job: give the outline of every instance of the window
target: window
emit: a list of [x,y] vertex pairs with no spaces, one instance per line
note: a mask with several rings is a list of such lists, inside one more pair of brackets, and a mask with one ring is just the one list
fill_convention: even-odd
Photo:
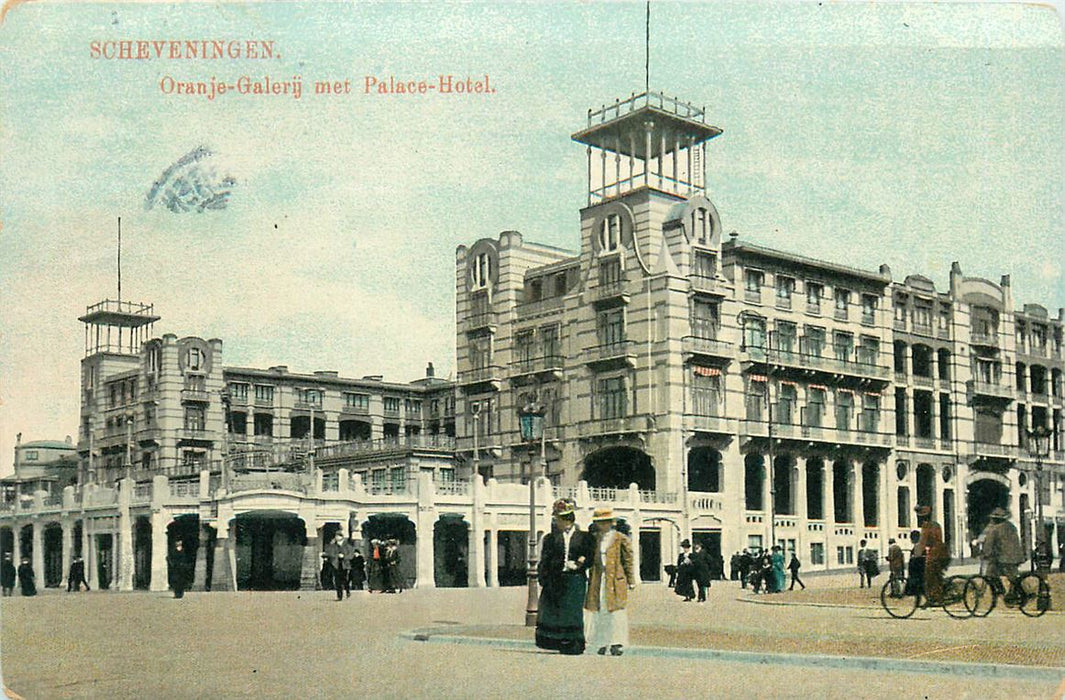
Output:
[[749,316],[744,319],[743,325],[744,349],[748,350],[755,349],[764,349],[766,337],[766,325],[764,319]]
[[998,311],[989,307],[974,306],[972,310],[972,324],[973,334],[979,336],[986,338],[994,338],[998,332]]
[[706,251],[698,250],[693,252],[693,268],[692,272],[695,277],[706,279],[713,279],[716,274],[716,259],[715,255]]
[[951,439],[952,432],[951,429],[951,402],[949,393],[941,393],[939,396],[939,412],[940,434],[941,439],[946,440]]
[[323,393],[321,389],[295,389],[296,403],[317,408],[321,408],[323,399]]
[[398,415],[400,410],[400,399],[397,397],[383,397],[383,403],[384,413],[387,415]]
[[951,375],[950,367],[951,359],[951,354],[949,350],[945,349],[939,349],[937,352],[937,362],[939,379],[944,380],[949,380]]
[[265,405],[272,405],[274,397],[274,387],[266,385],[255,385],[254,393],[256,404]]
[[795,351],[797,329],[796,324],[789,322],[783,322],[777,321],[776,349],[781,352],[791,354]]
[[897,523],[899,528],[907,528],[911,527],[910,515],[911,509],[909,488],[906,486],[899,486],[897,494],[897,506],[898,518]]
[[841,362],[849,362],[852,360],[854,339],[852,333],[840,332],[835,332],[833,338],[833,348],[835,359]]
[[845,320],[848,315],[848,309],[850,301],[850,291],[842,288],[837,288],[835,291],[835,314],[836,318]]
[[951,310],[949,306],[941,306],[938,315],[938,332],[942,335],[949,335],[951,316]]
[[1026,327],[1024,321],[1017,321],[1015,327],[1017,352],[1025,352],[1026,340]]
[[806,282],[807,298],[807,313],[821,314],[821,299],[823,295],[823,286],[817,283],[811,282]]
[[467,350],[471,367],[476,370],[485,369],[491,365],[491,337],[474,337],[469,339]]
[[789,277],[777,275],[776,285],[777,299],[777,305],[786,308],[791,308],[791,302],[795,287],[795,280]]
[[904,295],[899,295],[895,297],[894,304],[894,322],[895,326],[905,330],[907,315],[907,297]]
[[915,300],[913,311],[914,330],[927,333],[931,331],[932,325],[932,306],[930,302],[919,300]]
[[186,368],[189,370],[198,371],[202,369],[204,361],[204,356],[202,351],[198,348],[193,347],[187,349],[186,356]]
[[720,370],[696,365],[692,367],[692,410],[695,415],[710,416],[720,415],[721,399],[721,379]]
[[519,368],[525,371],[530,371],[532,362],[535,358],[534,343],[534,332],[531,330],[517,332],[514,338],[514,351]]
[[486,252],[478,254],[474,260],[471,270],[471,275],[472,287],[475,289],[484,289],[488,287],[490,283],[492,271],[492,259],[490,254]]
[[853,393],[843,390],[838,390],[836,397],[836,426],[838,430],[845,431],[850,430],[853,424],[854,398]]
[[618,286],[622,281],[622,271],[620,258],[615,256],[607,259],[601,260],[599,264],[599,285],[605,287]]
[[903,387],[896,387],[895,392],[895,432],[896,436],[904,437],[908,435],[908,409],[907,390]]
[[1036,324],[1032,324],[1031,333],[1032,348],[1036,353],[1041,354],[1045,353],[1047,342],[1047,331],[1045,326]]
[[147,352],[147,372],[151,375],[156,375],[159,373],[161,366],[161,348],[157,345],[152,345]]
[[230,384],[228,388],[230,399],[232,403],[238,403],[243,404],[247,402],[248,396],[248,384]]
[[600,346],[610,346],[619,344],[623,342],[625,338],[623,309],[611,309],[599,312],[597,319],[597,335]]
[[825,387],[810,386],[807,390],[806,425],[813,427],[821,427],[824,413],[825,397]]
[[879,358],[879,341],[876,337],[862,336],[858,350],[858,362],[867,365],[877,365]]
[[203,406],[186,406],[184,416],[184,425],[186,430],[191,431],[204,431],[206,424],[206,418]]
[[846,565],[853,564],[853,546],[837,546],[837,564],[842,565]]
[[824,565],[824,543],[810,543],[810,561],[811,565]]
[[24,461],[36,461],[39,459],[39,455],[38,451],[34,450],[28,450],[24,452]]
[[826,337],[826,332],[824,328],[807,326],[804,339],[804,346],[803,351],[807,356],[819,358],[823,356]]
[[695,298],[692,302],[692,336],[699,338],[712,340],[717,338],[719,323],[719,307],[717,303]]
[[862,294],[862,312],[861,323],[871,325],[875,324],[875,317],[878,301],[876,296],[867,294]]
[[600,254],[615,252],[620,249],[621,237],[621,216],[618,214],[610,214],[605,217],[601,224],[598,241]]
[[693,240],[698,243],[707,245],[710,241],[711,230],[710,229],[710,220],[707,209],[699,207],[691,213],[691,228]]
[[356,412],[365,413],[369,411],[370,396],[365,394],[345,392],[344,396],[345,404],[345,408],[352,410]]
[[747,393],[745,398],[746,408],[745,418],[750,421],[759,421],[763,420],[763,406],[765,402],[767,391],[765,377],[758,377],[750,376],[747,386]]
[[541,327],[540,332],[542,354],[546,358],[552,358],[560,356],[561,352],[559,338],[559,325],[548,325]]
[[405,415],[417,417],[421,415],[422,404],[421,400],[413,399],[405,399],[404,404]]
[[862,398],[861,430],[868,432],[877,432],[879,429],[880,399],[879,395],[866,393]]
[[778,391],[777,412],[774,419],[781,424],[792,425],[795,421],[795,417],[797,401],[797,393],[796,384],[789,382],[781,382]]
[[626,407],[625,382],[623,377],[609,377],[598,380],[597,387],[599,402],[599,419],[611,419],[627,416]]
[[764,273],[758,270],[753,270],[747,269],[745,276],[745,288],[747,291],[760,292],[764,278]]

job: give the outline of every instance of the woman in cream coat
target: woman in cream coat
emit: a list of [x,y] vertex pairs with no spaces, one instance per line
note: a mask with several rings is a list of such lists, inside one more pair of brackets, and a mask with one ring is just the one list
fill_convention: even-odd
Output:
[[629,591],[635,588],[632,544],[628,537],[614,529],[614,518],[611,508],[601,508],[594,511],[593,522],[596,528],[596,546],[585,604],[586,616],[586,636],[589,646],[597,649],[598,654],[605,655],[608,649],[611,655],[618,656],[622,654],[624,646],[628,645],[628,622],[626,608]]

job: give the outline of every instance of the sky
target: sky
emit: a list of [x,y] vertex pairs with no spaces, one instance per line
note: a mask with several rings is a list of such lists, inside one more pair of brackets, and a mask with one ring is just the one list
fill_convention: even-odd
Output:
[[[578,209],[585,204],[585,154],[569,135],[584,127],[587,111],[644,89],[644,3],[428,4],[363,3],[173,4],[35,2],[12,7],[0,27],[0,472],[9,473],[17,432],[26,440],[76,438],[84,307],[116,294],[116,219],[122,218],[122,297],[155,304],[158,332],[223,338],[225,365],[339,371],[342,376],[380,375],[406,382],[422,376],[428,361],[446,378],[454,369],[454,254],[457,246],[516,229],[530,240],[574,250],[579,244]],[[1060,18],[1046,5],[900,3],[656,3],[651,6],[650,87],[706,107],[709,122],[724,130],[708,147],[708,188],[726,231],[781,249],[868,269],[888,263],[896,280],[919,272],[944,289],[952,260],[968,275],[998,280],[1009,273],[1016,303],[1040,303],[1054,313],[1065,304],[1063,201],[1065,75]],[[114,60],[94,57],[92,42],[190,40],[273,41],[273,58]],[[154,184],[197,148],[207,153],[193,175],[229,194],[223,206],[175,213],[159,195],[147,206]],[[441,74],[489,80],[494,93],[474,95],[380,95],[364,91],[367,76],[436,82]],[[253,81],[302,79],[303,95],[178,95],[163,86],[191,81],[236,83],[244,75]],[[309,95],[318,80],[350,81],[350,94]]]

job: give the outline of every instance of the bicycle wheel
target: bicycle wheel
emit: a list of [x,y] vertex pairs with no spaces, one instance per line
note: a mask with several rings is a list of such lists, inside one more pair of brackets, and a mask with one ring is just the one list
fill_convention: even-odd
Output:
[[955,575],[948,578],[944,581],[943,589],[942,606],[945,612],[954,619],[964,619],[972,616],[972,612],[966,607],[964,593],[968,577]]
[[1029,573],[1021,578],[1017,585],[1019,594],[1021,598],[1020,606],[1022,613],[1030,617],[1040,617],[1050,608],[1050,591],[1048,583],[1035,573]]
[[975,617],[986,617],[996,607],[997,596],[991,582],[982,575],[975,575],[966,582],[964,592],[965,607]]
[[880,593],[880,600],[883,607],[891,617],[905,619],[911,617],[918,606],[918,595],[905,594],[903,581],[897,581],[888,580],[883,586]]

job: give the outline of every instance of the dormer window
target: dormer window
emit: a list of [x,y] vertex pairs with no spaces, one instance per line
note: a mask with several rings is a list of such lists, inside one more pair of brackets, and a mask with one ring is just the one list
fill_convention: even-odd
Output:
[[622,227],[620,214],[610,214],[603,218],[599,234],[599,249],[600,254],[607,254],[616,252],[620,249],[621,241],[621,233]]
[[691,232],[693,242],[704,245],[709,245],[711,236],[710,223],[710,218],[707,209],[700,207],[691,212]]
[[187,350],[186,359],[186,368],[190,370],[197,371],[202,369],[204,362],[204,354],[200,348],[195,347],[191,347]]
[[472,274],[472,284],[475,289],[483,289],[488,287],[491,279],[491,256],[487,253],[482,253],[476,256],[471,272]]

